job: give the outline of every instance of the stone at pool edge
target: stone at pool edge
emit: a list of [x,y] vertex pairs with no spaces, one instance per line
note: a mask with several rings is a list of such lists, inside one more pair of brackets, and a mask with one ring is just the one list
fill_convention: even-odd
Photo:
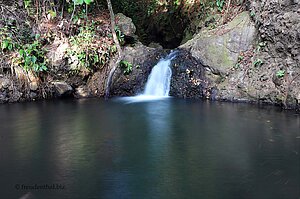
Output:
[[72,87],[73,86],[71,86],[65,82],[63,81],[56,81],[51,83],[53,84],[53,85],[55,89],[55,94],[59,97],[63,97],[70,96],[73,92],[74,91]]

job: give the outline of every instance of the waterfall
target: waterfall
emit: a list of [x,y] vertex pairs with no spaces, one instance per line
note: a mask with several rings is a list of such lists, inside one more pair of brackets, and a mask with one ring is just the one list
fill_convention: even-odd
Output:
[[169,97],[170,85],[172,73],[172,71],[170,67],[171,62],[176,56],[176,51],[172,51],[167,57],[163,58],[153,67],[151,72],[146,83],[145,89],[143,93],[133,97],[123,97],[122,99],[128,102],[137,102],[148,101],[157,100]]
[[153,68],[149,76],[143,95],[148,96],[167,97],[169,94],[170,86],[170,82],[172,74],[172,71],[170,67],[171,61],[175,57],[174,53],[169,54],[166,58],[160,60]]

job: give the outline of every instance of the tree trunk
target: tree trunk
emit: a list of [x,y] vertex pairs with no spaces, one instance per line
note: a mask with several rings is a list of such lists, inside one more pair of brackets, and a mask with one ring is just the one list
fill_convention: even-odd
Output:
[[111,2],[111,0],[107,0],[108,8],[110,13],[111,25],[111,29],[114,42],[117,48],[117,59],[118,60],[114,61],[116,59],[111,59],[109,64],[109,68],[111,68],[106,84],[105,95],[106,100],[109,97],[111,84],[112,84],[112,79],[115,72],[122,58],[122,50],[116,34],[115,29],[115,19],[113,10]]

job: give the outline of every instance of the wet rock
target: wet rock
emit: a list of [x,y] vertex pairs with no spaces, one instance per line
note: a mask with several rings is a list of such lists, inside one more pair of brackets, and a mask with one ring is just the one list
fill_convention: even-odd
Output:
[[128,62],[131,66],[132,70],[129,74],[124,74],[124,68],[118,67],[115,73],[113,80],[113,84],[111,90],[111,95],[116,96],[132,96],[142,92],[145,86],[147,80],[152,68],[157,64],[160,59],[166,55],[165,51],[160,48],[152,48],[145,46],[141,43],[137,43],[134,47],[128,46],[123,49],[124,56],[123,60]]
[[35,100],[38,96],[37,93],[33,92],[32,93],[31,91],[29,96],[31,100]]
[[83,86],[79,86],[77,89],[76,87],[74,95],[76,98],[87,98],[91,96],[90,92],[87,86],[81,85]]
[[20,101],[21,97],[22,97],[23,93],[18,90],[13,90],[15,91],[11,91],[8,96],[9,96],[9,100],[7,101],[12,102],[16,102]]
[[0,89],[0,103],[5,103],[7,100],[7,95],[6,91],[1,91]]
[[105,71],[99,71],[95,73],[91,76],[87,82],[87,89],[90,95],[96,97],[103,97],[105,93],[106,78],[107,78],[109,70],[108,72],[108,69],[105,73]]
[[170,91],[170,95],[181,98],[193,98],[198,99],[203,97],[206,90],[206,79],[204,75],[204,69],[200,61],[193,57],[188,51],[179,49],[176,58],[172,60],[171,66],[172,70],[171,86]]
[[153,48],[158,48],[163,49],[163,48],[159,43],[151,42],[148,46],[148,47]]
[[[124,69],[120,68],[116,72],[114,78],[114,82],[112,86],[111,93],[114,96],[133,96],[143,92],[147,81],[153,67],[163,58],[168,54],[166,51],[160,48],[150,48],[140,44],[133,47],[127,47],[123,50],[125,55],[124,60],[128,61],[132,66],[132,72],[128,74],[124,74]],[[204,76],[204,69],[199,60],[193,57],[190,52],[183,49],[177,49],[177,56],[172,61],[170,66],[172,71],[170,94],[172,96],[182,98],[194,98],[198,99],[203,97],[205,92],[207,92],[207,82]]]
[[60,97],[70,96],[73,92],[73,88],[68,84],[66,82],[60,81],[56,81],[58,82],[52,82],[52,83],[54,86],[56,93],[57,96]]

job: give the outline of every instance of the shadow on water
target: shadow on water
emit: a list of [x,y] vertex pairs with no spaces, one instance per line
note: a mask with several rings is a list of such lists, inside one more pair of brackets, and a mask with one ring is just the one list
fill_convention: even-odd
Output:
[[[299,198],[300,176],[300,116],[289,112],[278,111],[275,107],[259,109],[251,105],[169,99],[127,104],[122,101],[74,100],[4,105],[0,105],[0,148],[1,196],[11,196],[11,198],[18,198],[29,192],[36,198],[229,198]],[[16,189],[16,185],[46,184],[63,184],[66,189],[54,190]]]

